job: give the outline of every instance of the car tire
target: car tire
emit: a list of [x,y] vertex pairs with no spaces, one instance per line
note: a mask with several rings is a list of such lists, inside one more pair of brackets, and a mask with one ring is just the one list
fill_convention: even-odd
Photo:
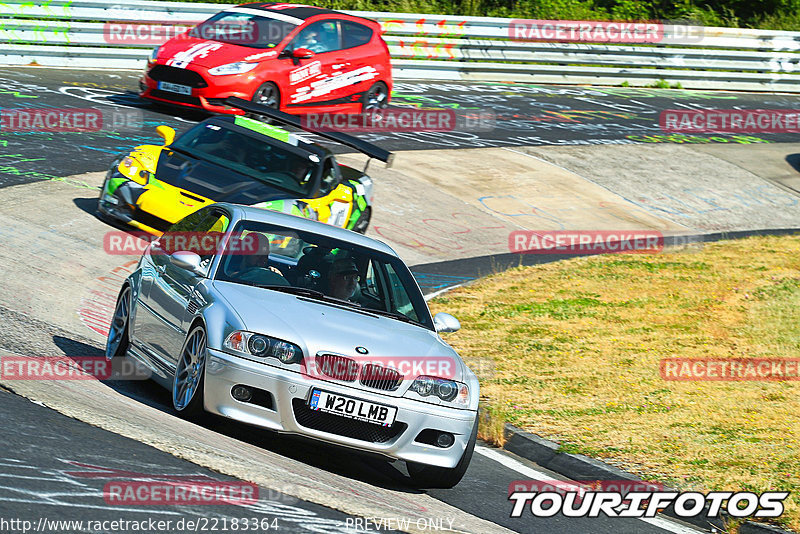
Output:
[[364,95],[362,98],[362,108],[361,113],[364,114],[374,113],[387,107],[389,98],[388,87],[384,82],[375,82]]
[[176,367],[173,379],[172,395],[174,408],[178,414],[187,419],[194,419],[204,414],[204,397],[203,393],[207,347],[207,337],[205,329],[202,325],[198,324],[192,327],[183,345]]
[[271,82],[267,82],[260,85],[255,91],[251,100],[255,103],[261,104],[274,109],[280,109],[280,93],[276,84]]
[[371,207],[366,207],[357,220],[354,225],[352,229],[354,231],[363,234],[365,234],[368,228],[371,217]]
[[456,466],[452,468],[446,468],[411,462],[407,462],[407,469],[412,482],[415,487],[421,489],[432,489],[436,488],[447,489],[454,487],[460,482],[466,472],[471,460],[477,440],[478,420],[476,416],[472,432],[464,452],[461,458]]
[[118,297],[114,313],[109,328],[105,352],[106,359],[110,360],[115,357],[122,357],[126,356],[129,345],[129,334],[130,314],[132,307],[132,291],[130,286],[126,284],[121,291]]

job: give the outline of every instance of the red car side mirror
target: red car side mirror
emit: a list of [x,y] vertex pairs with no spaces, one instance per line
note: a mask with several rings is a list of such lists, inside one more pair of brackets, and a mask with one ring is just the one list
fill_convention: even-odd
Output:
[[306,48],[297,48],[292,52],[292,56],[297,59],[308,59],[312,58],[315,54],[314,52]]

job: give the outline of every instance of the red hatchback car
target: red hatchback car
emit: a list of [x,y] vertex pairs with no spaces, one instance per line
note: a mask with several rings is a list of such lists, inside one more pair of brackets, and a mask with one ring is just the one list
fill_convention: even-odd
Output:
[[392,87],[391,69],[388,47],[381,37],[382,29],[376,21],[306,5],[275,3],[251,3],[230,8],[217,14],[183,34],[168,41],[153,51],[140,84],[141,96],[153,101],[203,109],[210,112],[242,113],[223,104],[225,98],[234,96],[260,103],[294,114],[335,112],[356,113],[384,107],[388,104]]

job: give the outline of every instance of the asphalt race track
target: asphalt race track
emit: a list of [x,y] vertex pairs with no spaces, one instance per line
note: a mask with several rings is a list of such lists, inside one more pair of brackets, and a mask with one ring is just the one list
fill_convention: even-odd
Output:
[[296,499],[266,488],[258,488],[257,494],[270,504],[215,505],[210,514],[207,506],[163,505],[156,509],[115,504],[110,492],[106,492],[110,504],[104,500],[104,487],[109,480],[124,473],[132,480],[168,480],[177,478],[235,482],[231,477],[226,477],[137,442],[69,418],[0,389],[0,408],[5,426],[16,430],[12,433],[5,433],[0,440],[3,451],[0,463],[4,475],[0,493],[0,515],[4,518],[12,518],[38,525],[40,520],[53,525],[46,530],[90,532],[89,528],[56,528],[57,521],[72,522],[90,519],[103,522],[120,521],[171,521],[172,527],[160,530],[174,532],[190,529],[179,527],[179,521],[198,523],[208,520],[209,524],[257,519],[263,530],[308,532],[315,528],[323,528],[327,532],[346,532],[349,517],[338,511]]
[[[372,133],[360,136],[393,150],[456,149],[460,148],[667,143],[671,141],[682,143],[752,144],[762,142],[790,142],[796,139],[792,134],[729,134],[684,136],[664,133],[659,126],[659,112],[671,109],[796,109],[800,98],[793,96],[770,96],[725,92],[621,88],[605,88],[488,84],[398,82],[393,92],[393,106],[415,108],[440,108],[453,110],[458,118],[456,131]],[[72,133],[0,132],[0,146],[4,153],[0,168],[0,187],[56,176],[61,177],[106,169],[113,156],[138,144],[161,143],[154,131],[155,126],[166,123],[180,132],[207,115],[182,111],[173,117],[139,100],[136,93],[138,74],[130,72],[111,74],[105,72],[58,69],[5,68],[0,75],[0,107],[14,109],[45,108],[93,108],[102,110],[110,128],[97,132]],[[131,109],[140,112],[126,115]],[[26,176],[26,172],[42,173]]]
[[[734,231],[779,231],[800,227],[800,189],[793,154],[800,151],[792,134],[732,134],[683,136],[661,132],[658,114],[667,109],[797,109],[800,97],[676,90],[416,82],[397,83],[392,104],[403,107],[453,109],[462,127],[454,131],[377,133],[361,136],[402,154],[396,169],[376,169],[376,214],[369,234],[390,243],[412,267],[423,289],[430,294],[514,263],[507,253],[510,230],[540,228],[652,228],[688,243]],[[169,394],[149,381],[0,381],[0,413],[7,429],[1,437],[0,516],[38,522],[41,518],[109,520],[232,518],[277,519],[280,532],[365,532],[379,529],[354,528],[356,518],[408,519],[411,524],[379,531],[432,532],[435,524],[461,532],[532,532],[606,534],[703,532],[667,518],[627,519],[509,518],[508,484],[515,480],[564,478],[510,453],[480,444],[464,480],[452,490],[417,491],[409,486],[404,466],[209,418],[198,425],[173,416]],[[81,134],[0,131],[0,317],[0,355],[100,356],[115,291],[137,258],[105,254],[102,235],[111,229],[93,216],[97,188],[113,156],[138,144],[161,143],[153,128],[162,123],[181,131],[205,116],[152,108],[135,96],[137,73],[6,67],[0,74],[1,108],[94,108],[116,127]],[[209,507],[111,505],[103,498],[103,472],[130,471],[138,477],[205,476],[221,481],[246,480],[259,486],[259,502],[250,505]],[[560,258],[541,256],[535,261],[552,261]]]

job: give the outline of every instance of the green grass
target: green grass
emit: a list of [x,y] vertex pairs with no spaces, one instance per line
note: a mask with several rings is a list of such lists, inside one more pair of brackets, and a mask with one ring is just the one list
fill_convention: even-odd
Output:
[[694,491],[789,490],[785,514],[776,522],[800,530],[800,419],[800,381],[707,382],[663,380],[658,363],[664,358],[797,358],[800,353],[800,237],[761,237],[707,244],[695,253],[666,252],[656,255],[607,255],[510,270],[453,291],[443,300],[431,300],[432,311],[450,312],[461,320],[462,329],[446,338],[465,358],[488,358],[494,360],[493,373],[481,377],[482,404],[486,414],[479,432],[483,438],[502,443],[502,426],[507,422],[559,443],[564,451],[578,452],[626,466],[640,476]]

